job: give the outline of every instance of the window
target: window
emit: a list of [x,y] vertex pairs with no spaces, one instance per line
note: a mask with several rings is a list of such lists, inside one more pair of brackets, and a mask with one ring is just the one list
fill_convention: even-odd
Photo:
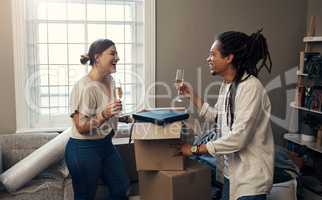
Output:
[[[86,53],[90,44],[98,38],[109,38],[115,42],[120,58],[114,78],[122,83],[124,93],[123,104],[125,113],[130,113],[135,111],[146,102],[144,94],[148,85],[154,81],[154,1],[132,0],[16,0],[12,2],[13,7],[14,29],[16,93],[17,130],[26,129],[50,128],[54,130],[70,126],[71,122],[68,115],[69,109],[69,95],[74,83],[87,73],[91,67],[81,65],[79,61],[80,55]],[[150,105],[154,103],[150,98]]]

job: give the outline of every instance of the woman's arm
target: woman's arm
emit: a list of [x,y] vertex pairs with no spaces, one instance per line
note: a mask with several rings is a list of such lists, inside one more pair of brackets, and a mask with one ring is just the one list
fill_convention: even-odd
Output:
[[76,112],[73,116],[73,122],[74,122],[77,129],[80,134],[88,135],[89,134],[97,128],[101,126],[102,123],[117,114],[121,111],[122,107],[121,100],[120,102],[119,100],[115,102],[107,105],[107,107],[101,112],[92,117],[89,117],[79,112]]
[[100,113],[93,117],[88,117],[84,115],[81,113],[78,112],[73,115],[73,121],[79,133],[83,135],[87,135],[89,134],[97,128],[106,120],[109,120],[102,116],[102,113]]

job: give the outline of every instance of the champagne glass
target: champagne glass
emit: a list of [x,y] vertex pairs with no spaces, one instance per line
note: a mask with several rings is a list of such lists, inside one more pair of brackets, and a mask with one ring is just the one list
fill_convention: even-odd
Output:
[[123,96],[123,92],[120,81],[118,80],[116,83],[114,90],[116,100],[121,100]]
[[[176,74],[175,84],[177,88],[179,88],[183,86],[184,76],[184,69],[177,69]],[[180,96],[181,96],[180,93],[180,89],[178,89],[178,98],[177,96],[176,101],[181,102],[182,102],[182,100]]]
[[115,90],[115,96],[117,100],[121,100],[123,95],[123,91],[121,87],[116,87]]

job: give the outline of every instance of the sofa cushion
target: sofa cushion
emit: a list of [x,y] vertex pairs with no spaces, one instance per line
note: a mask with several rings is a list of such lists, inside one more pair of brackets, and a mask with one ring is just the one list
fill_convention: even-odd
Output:
[[64,188],[64,180],[62,179],[34,179],[31,181],[25,186],[18,191],[13,193],[8,193],[6,192],[0,193],[0,199],[3,200],[25,200],[29,199],[36,200],[63,200],[64,192],[63,194]]
[[119,123],[119,126],[113,138],[128,138],[130,134],[130,124],[123,123]]
[[21,160],[34,151],[58,135],[58,133],[34,133],[30,134],[16,134],[0,135],[0,145],[2,148],[3,166],[3,170],[9,169],[12,166],[16,163]]
[[267,198],[267,200],[296,200],[297,198],[297,183],[296,179],[293,179],[285,182],[274,184],[270,193]]
[[13,166],[0,175],[0,180],[6,188],[7,190],[11,192],[15,191],[27,183],[47,168],[53,164],[63,159],[64,155],[64,151],[65,147],[70,135],[71,127],[62,133],[58,135],[53,139],[47,142],[47,143],[36,150],[29,155],[25,157]]
[[58,162],[52,165],[46,169],[41,172],[41,173],[36,176],[36,178],[68,178],[69,176],[69,171],[66,164],[64,159],[63,159]]

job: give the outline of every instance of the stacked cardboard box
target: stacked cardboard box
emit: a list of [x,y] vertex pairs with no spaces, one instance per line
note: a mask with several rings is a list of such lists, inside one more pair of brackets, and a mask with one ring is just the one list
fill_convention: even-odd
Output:
[[178,152],[178,148],[182,142],[188,141],[193,136],[189,134],[182,134],[182,122],[177,122],[163,126],[160,126],[149,123],[136,123],[133,129],[133,135],[135,151],[136,165],[137,169],[139,172],[139,183],[141,200],[193,200],[197,199],[208,200],[210,199],[211,183],[211,174],[208,168],[195,162],[188,161],[185,157],[176,155]]

